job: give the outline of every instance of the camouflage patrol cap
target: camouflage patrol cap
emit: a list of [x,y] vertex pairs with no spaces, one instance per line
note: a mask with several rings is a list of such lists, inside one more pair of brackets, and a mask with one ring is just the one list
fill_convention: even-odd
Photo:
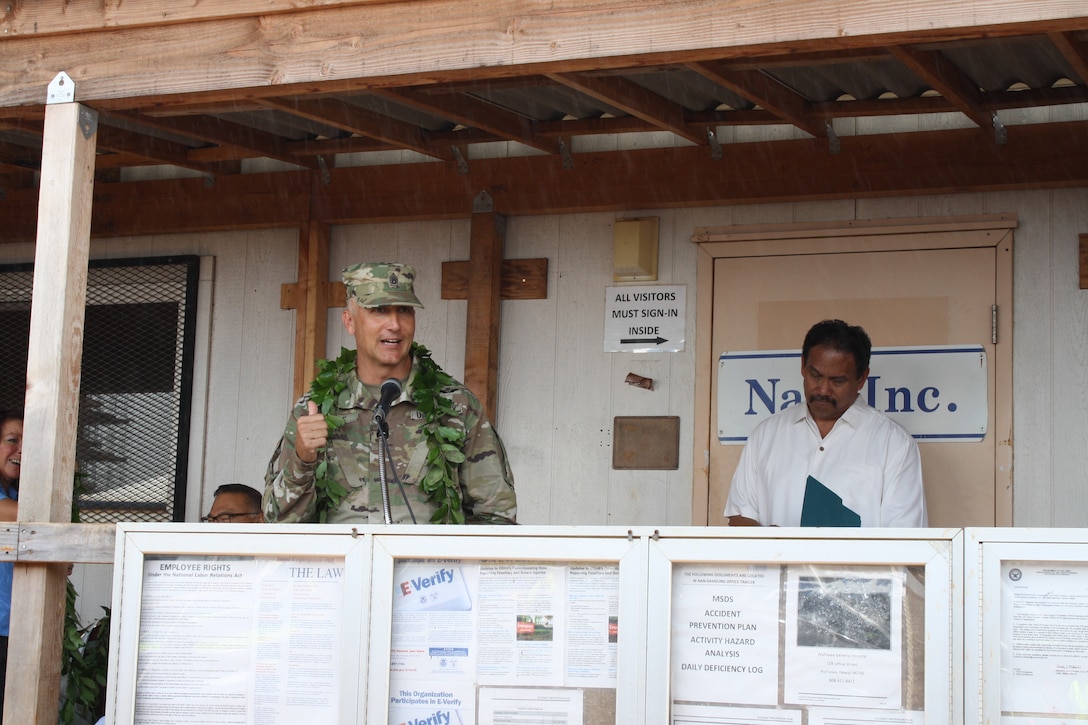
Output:
[[415,272],[411,266],[397,263],[360,263],[348,267],[343,270],[342,276],[348,299],[355,298],[360,307],[403,306],[424,307],[413,291]]

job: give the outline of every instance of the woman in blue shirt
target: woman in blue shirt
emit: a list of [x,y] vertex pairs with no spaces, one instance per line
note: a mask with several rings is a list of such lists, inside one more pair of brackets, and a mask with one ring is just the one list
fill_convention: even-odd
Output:
[[[18,489],[21,461],[21,449],[23,430],[23,418],[20,412],[0,413],[0,521],[17,521],[17,509]],[[6,677],[8,642],[13,572],[13,564],[9,562],[0,563],[0,714],[3,708],[4,684]]]

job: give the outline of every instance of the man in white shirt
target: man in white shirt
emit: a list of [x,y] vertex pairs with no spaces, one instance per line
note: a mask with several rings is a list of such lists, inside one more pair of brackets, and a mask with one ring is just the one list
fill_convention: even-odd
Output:
[[863,329],[838,320],[825,320],[811,327],[802,346],[801,368],[806,406],[795,405],[781,411],[756,426],[747,441],[735,473],[724,512],[731,525],[907,527],[926,527],[927,519],[918,447],[909,433],[885,415],[868,406],[859,394],[868,376],[871,341]]

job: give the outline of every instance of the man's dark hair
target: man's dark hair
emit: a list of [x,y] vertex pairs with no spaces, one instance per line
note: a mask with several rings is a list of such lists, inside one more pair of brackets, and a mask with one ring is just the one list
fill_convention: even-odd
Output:
[[221,494],[225,493],[230,494],[240,494],[244,496],[256,512],[260,512],[262,508],[262,494],[257,490],[247,485],[236,483],[230,483],[219,486],[213,493],[213,497],[217,497]]
[[871,339],[862,327],[849,325],[841,320],[833,319],[820,321],[811,327],[805,337],[802,349],[802,359],[807,360],[810,350],[817,346],[824,346],[842,352],[849,353],[854,357],[857,376],[862,375],[869,366],[871,350]]

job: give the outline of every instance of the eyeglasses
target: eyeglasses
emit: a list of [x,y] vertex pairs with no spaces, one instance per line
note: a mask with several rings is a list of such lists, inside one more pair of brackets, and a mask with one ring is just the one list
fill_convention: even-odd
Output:
[[247,512],[243,513],[225,513],[214,516],[204,516],[199,520],[203,523],[233,523],[235,518],[258,515],[261,512]]

